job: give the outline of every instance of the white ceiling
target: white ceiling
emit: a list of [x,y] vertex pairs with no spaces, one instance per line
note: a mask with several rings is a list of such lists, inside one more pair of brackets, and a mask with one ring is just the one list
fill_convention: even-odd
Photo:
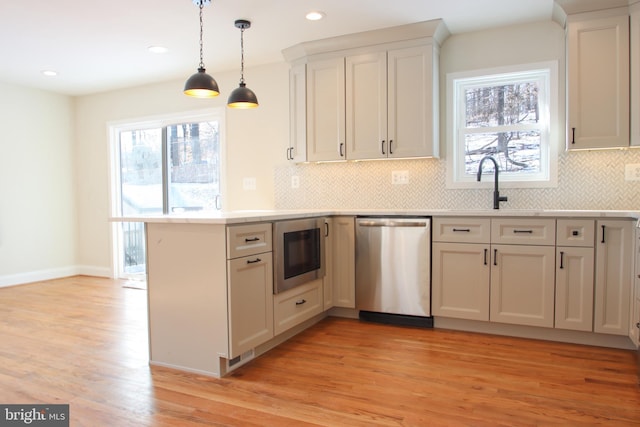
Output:
[[[199,28],[198,7],[190,0],[1,0],[0,5],[0,81],[34,87],[69,95],[81,95],[187,77],[196,71],[199,60]],[[553,0],[213,0],[204,10],[204,62],[208,72],[215,77],[216,71],[240,70],[240,30],[234,27],[235,19],[249,19],[253,25],[244,32],[246,71],[257,65],[283,61],[281,50],[301,42],[357,32],[441,18],[453,34],[498,26],[551,19]],[[320,10],[326,13],[325,20],[314,22],[305,20],[304,15],[311,10]],[[163,45],[170,50],[162,55],[148,53],[147,46]],[[51,68],[59,73],[57,77],[45,77],[40,71]]]

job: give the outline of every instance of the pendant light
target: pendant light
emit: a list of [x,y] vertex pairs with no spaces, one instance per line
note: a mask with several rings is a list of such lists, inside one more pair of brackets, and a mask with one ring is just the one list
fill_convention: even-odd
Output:
[[199,6],[200,30],[200,37],[199,41],[200,49],[200,61],[197,73],[193,74],[185,83],[184,92],[186,95],[199,98],[211,98],[219,95],[219,91],[217,83],[213,77],[206,73],[205,67],[203,61],[203,8],[205,4],[209,4],[211,0],[193,0],[194,4]]
[[235,26],[241,30],[241,76],[239,86],[230,95],[228,99],[228,107],[232,108],[243,109],[255,108],[258,107],[258,101],[254,92],[246,87],[244,80],[244,53],[243,34],[245,29],[250,28],[250,21],[244,20],[235,20]]

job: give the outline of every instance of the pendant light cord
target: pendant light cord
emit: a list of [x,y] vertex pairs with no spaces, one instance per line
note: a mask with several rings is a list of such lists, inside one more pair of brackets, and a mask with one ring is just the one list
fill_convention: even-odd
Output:
[[243,26],[241,29],[241,76],[240,83],[243,84],[244,82],[244,49],[243,36],[245,28]]
[[200,50],[200,59],[199,68],[203,69],[205,68],[203,60],[203,14],[204,0],[200,0],[199,8],[200,34],[199,44]]

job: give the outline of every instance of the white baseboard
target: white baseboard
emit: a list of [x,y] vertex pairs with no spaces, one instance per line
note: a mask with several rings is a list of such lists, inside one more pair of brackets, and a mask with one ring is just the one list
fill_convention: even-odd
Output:
[[70,266],[65,267],[27,272],[8,275],[0,276],[0,288],[5,287],[42,281],[46,280],[50,280],[78,275],[86,275],[100,277],[111,277],[111,269],[94,266]]

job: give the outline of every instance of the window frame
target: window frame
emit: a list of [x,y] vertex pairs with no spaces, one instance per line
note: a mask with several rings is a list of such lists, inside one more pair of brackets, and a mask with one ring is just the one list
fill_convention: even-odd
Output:
[[[115,218],[122,218],[122,198],[119,173],[121,168],[120,145],[119,136],[121,132],[145,129],[160,128],[164,134],[168,126],[190,123],[209,121],[217,121],[219,125],[218,131],[219,135],[220,165],[220,201],[218,210],[222,209],[227,191],[226,180],[226,150],[224,126],[225,122],[225,108],[213,108],[144,117],[125,120],[107,122],[108,146],[109,205],[110,217]],[[124,273],[125,261],[122,254],[123,237],[121,231],[120,222],[113,222],[111,226],[110,252],[111,256],[112,278],[137,279],[139,275]],[[163,164],[166,164],[167,153],[163,151]],[[166,174],[166,167],[163,167],[163,174]],[[166,180],[163,175],[163,188]],[[163,205],[166,205],[166,200],[163,200]],[[165,193],[162,199],[166,199]]]
[[[464,134],[460,128],[465,127],[466,107],[464,100],[464,88],[481,84],[497,85],[514,81],[521,75],[526,81],[536,74],[541,83],[539,97],[541,118],[546,122],[540,126],[541,136],[541,172],[535,174],[518,176],[505,174],[500,174],[500,185],[504,188],[544,188],[557,187],[558,138],[559,130],[554,128],[557,122],[558,112],[558,61],[541,62],[459,72],[447,73],[446,80],[447,100],[447,160],[446,187],[454,189],[488,188],[494,184],[490,180],[476,181],[476,178],[465,174],[465,147]],[[483,128],[488,132],[495,132],[495,127]],[[483,129],[479,128],[477,132],[481,133]]]

